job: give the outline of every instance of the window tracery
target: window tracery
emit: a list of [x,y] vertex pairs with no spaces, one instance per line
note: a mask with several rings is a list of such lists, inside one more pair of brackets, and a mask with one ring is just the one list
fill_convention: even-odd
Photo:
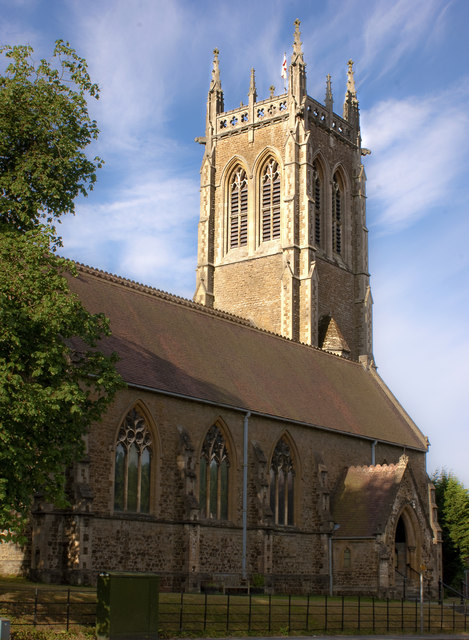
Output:
[[121,426],[118,433],[115,450],[114,510],[140,513],[150,513],[150,492],[152,441],[151,434],[141,414],[134,408],[128,413]]
[[274,523],[280,525],[294,525],[294,481],[295,473],[293,461],[288,443],[285,438],[281,438],[276,446],[272,457],[270,469],[270,504],[274,519]]
[[229,221],[230,228],[229,232],[230,242],[230,248],[233,248],[247,245],[248,213],[248,188],[246,172],[239,166],[233,173],[230,182],[230,199],[229,206],[230,210]]
[[202,517],[221,520],[228,520],[228,505],[229,473],[230,461],[224,438],[219,428],[214,424],[208,431],[203,444],[199,463],[199,502]]
[[332,189],[332,228],[333,250],[336,254],[342,255],[342,240],[343,232],[342,234],[343,216],[343,190],[340,179],[337,173],[335,173],[333,178]]
[[321,218],[323,204],[322,201],[322,183],[321,176],[317,162],[314,160],[313,167],[313,186],[314,208],[314,217],[313,226],[314,224],[313,236],[315,244],[319,246],[321,244],[322,228]]
[[262,173],[261,180],[261,204],[262,226],[262,242],[280,237],[280,205],[281,199],[280,174],[278,164],[274,159],[270,159],[266,164]]

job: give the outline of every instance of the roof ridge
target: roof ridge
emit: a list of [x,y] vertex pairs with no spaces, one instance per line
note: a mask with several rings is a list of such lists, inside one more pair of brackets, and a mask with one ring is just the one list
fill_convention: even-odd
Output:
[[347,357],[332,353],[317,346],[308,344],[282,335],[254,325],[247,319],[232,313],[217,309],[213,309],[195,301],[138,282],[76,261],[73,261],[79,271],[89,274],[110,282],[144,293],[157,297],[161,299],[194,309],[212,316],[227,320],[249,328],[272,336],[288,342],[310,348],[333,357],[361,366],[358,362]]

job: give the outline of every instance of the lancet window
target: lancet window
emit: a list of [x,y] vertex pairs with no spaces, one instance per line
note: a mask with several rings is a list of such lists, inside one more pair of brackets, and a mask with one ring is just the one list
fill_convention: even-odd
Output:
[[323,205],[322,192],[322,183],[320,171],[316,160],[313,164],[313,191],[314,205],[313,228],[312,234],[314,243],[320,247],[322,235],[322,220],[321,222]]
[[233,248],[247,245],[248,217],[248,188],[246,172],[239,166],[233,173],[230,180],[229,223],[229,238],[230,248]]
[[150,507],[151,461],[152,455],[152,439],[150,431],[142,415],[134,408],[128,413],[119,430],[115,451],[114,509],[118,511],[125,511],[139,513],[149,513]]
[[199,493],[199,501],[202,517],[221,520],[228,520],[228,505],[229,473],[230,461],[224,438],[219,428],[214,424],[209,430],[204,441],[200,458]]
[[342,256],[343,246],[343,212],[344,198],[343,189],[340,178],[336,173],[333,178],[332,189],[332,229],[333,251]]
[[285,438],[281,438],[278,442],[276,446],[272,457],[270,469],[270,504],[274,519],[274,523],[280,525],[294,525],[294,480],[295,474],[294,465],[289,446]]
[[344,549],[343,556],[343,565],[344,569],[350,569],[351,567],[351,552],[349,548],[348,547]]
[[280,237],[280,205],[281,199],[280,174],[278,164],[274,159],[270,159],[266,164],[262,172],[261,179],[261,204],[262,226],[262,241],[266,241]]

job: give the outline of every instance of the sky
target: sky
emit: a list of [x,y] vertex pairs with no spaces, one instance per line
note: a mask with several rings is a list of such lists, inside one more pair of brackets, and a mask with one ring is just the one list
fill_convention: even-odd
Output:
[[463,0],[272,0],[268,3],[216,0],[0,0],[0,44],[31,44],[37,58],[50,58],[56,38],[67,40],[88,63],[91,78],[100,85],[100,100],[89,102],[90,114],[99,122],[100,138],[88,151],[106,160],[93,193],[77,201],[76,215],[65,218],[59,230],[63,238],[62,254],[75,260],[191,299],[195,288],[200,167],[203,150],[193,139],[204,134],[206,101],[215,46],[220,50],[220,70],[226,110],[247,102],[251,67],[255,67],[258,99],[268,98],[270,84],[283,91],[280,70],[284,52],[291,57],[295,19],[299,19],[307,72],[307,92],[323,103],[326,75],[331,73],[335,112],[341,113],[346,83],[347,61],[353,58],[360,109],[363,144],[373,152],[364,159],[367,177],[367,212],[374,327],[374,356],[381,376],[429,440],[428,472],[443,468],[453,472],[469,489],[469,418],[464,404],[469,395],[469,335],[466,327],[469,310],[469,204],[468,162],[469,158],[469,1]]

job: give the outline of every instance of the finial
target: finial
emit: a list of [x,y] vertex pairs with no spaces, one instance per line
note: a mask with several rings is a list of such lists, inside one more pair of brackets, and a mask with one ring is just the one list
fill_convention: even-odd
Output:
[[275,91],[275,87],[276,86],[272,85],[269,87],[270,93],[270,98],[271,100],[274,96]]
[[301,24],[299,19],[296,19],[294,23],[295,25],[294,39],[293,50],[294,54],[298,55],[302,55],[300,36],[299,26]]
[[211,89],[215,88],[219,89],[221,87],[218,56],[220,51],[216,47],[213,51],[214,56],[212,74]]
[[348,62],[347,84],[347,92],[350,92],[355,98],[356,94],[356,91],[354,79],[353,64],[354,64],[351,58]]
[[249,97],[253,96],[252,97],[254,102],[256,102],[257,98],[257,94],[255,80],[255,70],[253,67],[251,70],[250,84],[249,93]]
[[325,104],[327,108],[331,111],[333,110],[333,99],[331,83],[331,75],[327,73],[326,84],[326,89]]

